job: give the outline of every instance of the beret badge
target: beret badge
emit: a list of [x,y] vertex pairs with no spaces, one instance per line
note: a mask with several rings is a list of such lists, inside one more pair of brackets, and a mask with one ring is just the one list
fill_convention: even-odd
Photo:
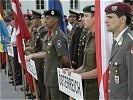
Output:
[[56,14],[55,13],[52,9],[51,14],[52,15]]
[[118,7],[117,6],[113,6],[112,5],[111,10],[115,12],[116,10],[117,12]]

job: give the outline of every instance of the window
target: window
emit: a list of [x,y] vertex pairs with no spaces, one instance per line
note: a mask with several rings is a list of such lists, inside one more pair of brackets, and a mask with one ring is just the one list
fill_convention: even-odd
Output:
[[4,9],[11,9],[11,1],[10,0],[6,0],[2,2],[6,5],[3,5]]
[[79,9],[79,0],[70,0],[70,9]]
[[44,0],[36,0],[36,9],[44,9]]

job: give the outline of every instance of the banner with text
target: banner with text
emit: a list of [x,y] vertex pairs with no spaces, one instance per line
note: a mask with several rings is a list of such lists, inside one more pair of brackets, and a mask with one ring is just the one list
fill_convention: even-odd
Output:
[[13,46],[8,46],[7,49],[8,55],[12,57],[14,57],[14,55]]
[[72,97],[75,99],[80,100],[78,99],[83,100],[83,96],[82,81],[81,76],[79,74],[71,73],[70,77],[67,72],[66,74],[62,72],[64,71],[63,70],[59,68],[57,68],[58,78],[59,90]]
[[38,80],[37,75],[35,63],[34,61],[30,59],[31,60],[27,61],[26,62],[27,71],[37,80]]

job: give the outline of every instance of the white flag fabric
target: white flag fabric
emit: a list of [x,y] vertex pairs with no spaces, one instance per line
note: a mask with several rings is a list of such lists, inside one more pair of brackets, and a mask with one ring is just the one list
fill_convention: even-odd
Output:
[[111,50],[113,37],[112,33],[107,32],[105,21],[106,17],[106,14],[104,10],[105,10],[106,6],[114,2],[113,0],[95,0],[95,16],[96,14],[95,21],[95,34],[96,42],[95,40],[96,44],[96,57],[98,73],[99,90],[100,95],[99,96],[99,100],[108,100],[108,80],[109,68],[108,64],[109,66],[109,61]]

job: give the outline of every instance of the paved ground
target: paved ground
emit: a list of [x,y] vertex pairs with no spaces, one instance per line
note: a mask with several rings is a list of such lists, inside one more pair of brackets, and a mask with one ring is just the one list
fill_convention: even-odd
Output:
[[15,87],[17,88],[16,92],[13,85],[8,83],[10,82],[8,81],[10,81],[8,77],[5,75],[4,71],[3,69],[1,73],[0,71],[0,100],[24,100],[24,94],[20,89],[21,86],[22,88],[22,85]]

